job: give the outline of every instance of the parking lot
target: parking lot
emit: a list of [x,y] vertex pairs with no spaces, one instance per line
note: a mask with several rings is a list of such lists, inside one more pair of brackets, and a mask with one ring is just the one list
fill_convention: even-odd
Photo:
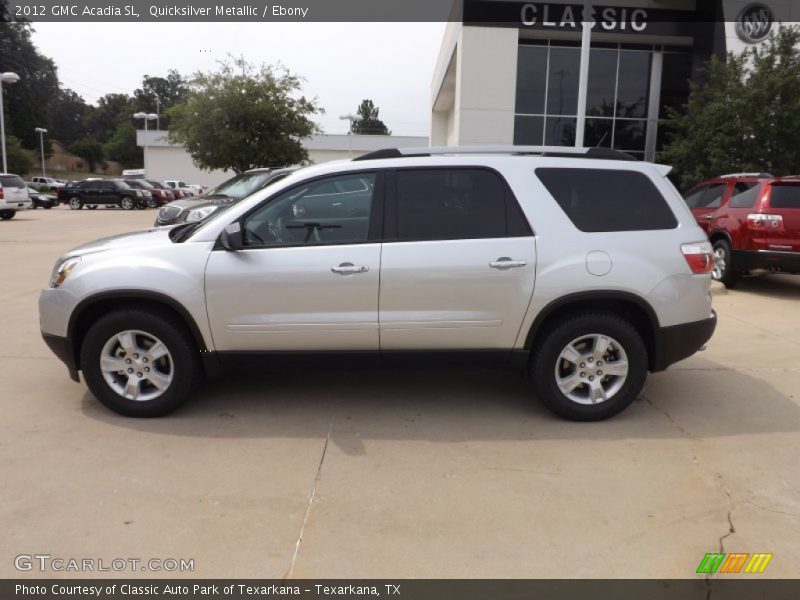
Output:
[[193,573],[150,573],[146,576],[504,578],[508,577],[691,578],[706,551],[774,553],[764,577],[797,577],[800,559],[800,277],[775,276],[746,279],[733,291],[713,285],[719,326],[706,351],[650,377],[641,398],[612,421],[580,424],[558,420],[532,399],[529,381],[514,372],[490,369],[318,371],[239,375],[213,381],[177,413],[158,420],[127,419],[110,412],[92,398],[83,383],[76,385],[39,337],[37,298],[58,255],[84,241],[151,225],[156,211],[72,211],[62,208],[24,212],[0,226],[2,418],[0,424],[0,577],[16,577],[15,555],[41,553],[66,558],[194,559]]

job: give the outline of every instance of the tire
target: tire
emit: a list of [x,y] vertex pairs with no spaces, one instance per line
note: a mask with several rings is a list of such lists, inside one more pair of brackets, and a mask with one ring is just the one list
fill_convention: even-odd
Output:
[[12,219],[16,215],[16,211],[8,210],[2,210],[4,211],[0,211],[0,219],[4,220],[8,220]]
[[99,207],[96,205],[87,205],[87,209],[91,210],[95,210]]
[[154,197],[150,197],[152,198],[148,199],[146,204],[148,208],[153,209],[158,208],[159,204],[158,205],[158,200]]
[[[190,335],[179,322],[165,312],[124,309],[106,314],[93,324],[83,342],[80,354],[82,371],[91,392],[106,407],[124,416],[149,418],[163,416],[175,410],[191,393],[202,376],[202,371],[196,346]],[[156,347],[154,341],[160,343],[167,351],[161,358],[148,357],[148,350]],[[149,379],[155,375],[153,380],[165,386],[162,390]],[[106,371],[101,368],[101,358],[105,356]],[[130,396],[138,395],[138,399],[124,396],[127,390]],[[149,367],[151,375],[144,374]],[[123,371],[117,371],[118,365]]]
[[49,210],[53,208],[53,204],[51,203],[49,203],[42,206],[45,210]]
[[714,266],[712,270],[712,278],[724,284],[726,288],[732,288],[737,285],[741,274],[735,269],[731,247],[727,240],[721,239],[714,242],[713,246],[714,258]]
[[69,199],[69,205],[72,210],[80,210],[83,206],[83,202],[80,198],[76,197],[73,197]]
[[[590,312],[573,315],[548,328],[532,357],[531,370],[536,396],[552,411],[563,418],[576,421],[598,421],[614,416],[630,405],[642,390],[647,374],[647,350],[641,336],[631,323],[612,313]],[[574,356],[574,362],[564,356]],[[597,348],[601,343],[608,349]],[[612,369],[621,373],[608,373]]]
[[122,197],[120,201],[120,207],[124,210],[131,210],[135,207],[135,203],[133,199],[129,197]]

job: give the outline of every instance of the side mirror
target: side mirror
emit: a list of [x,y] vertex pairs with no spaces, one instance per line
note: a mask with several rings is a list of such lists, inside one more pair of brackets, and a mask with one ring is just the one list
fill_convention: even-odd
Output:
[[220,243],[225,250],[230,251],[238,251],[244,249],[242,228],[240,222],[236,221],[226,226],[222,232],[219,239]]

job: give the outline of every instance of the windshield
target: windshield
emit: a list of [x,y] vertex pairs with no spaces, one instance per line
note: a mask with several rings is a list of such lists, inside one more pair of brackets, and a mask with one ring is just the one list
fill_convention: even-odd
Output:
[[266,171],[265,172],[249,173],[244,173],[236,176],[224,182],[209,193],[211,194],[221,194],[238,198],[242,198],[251,194],[266,185],[270,178],[270,172]]
[[13,188],[26,188],[25,184],[22,179],[18,176],[14,175],[0,175],[0,187]]

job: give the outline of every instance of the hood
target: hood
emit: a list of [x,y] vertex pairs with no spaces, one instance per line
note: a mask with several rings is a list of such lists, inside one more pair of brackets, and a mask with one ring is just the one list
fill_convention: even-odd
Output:
[[70,250],[62,256],[62,259],[73,256],[90,254],[105,251],[154,245],[171,245],[172,243],[169,237],[170,227],[158,227],[104,238],[78,246]]
[[196,197],[192,199],[182,199],[170,202],[164,206],[167,207],[178,207],[184,210],[189,210],[210,205],[228,205],[240,199],[239,198],[231,197],[225,197],[206,196],[202,197]]

